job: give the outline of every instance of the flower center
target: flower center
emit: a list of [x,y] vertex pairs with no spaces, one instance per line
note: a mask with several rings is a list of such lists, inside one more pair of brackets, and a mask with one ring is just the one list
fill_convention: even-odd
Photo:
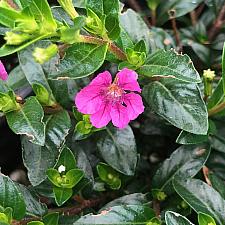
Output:
[[117,84],[114,83],[110,85],[107,90],[107,96],[111,98],[116,99],[120,98],[122,96],[124,92]]

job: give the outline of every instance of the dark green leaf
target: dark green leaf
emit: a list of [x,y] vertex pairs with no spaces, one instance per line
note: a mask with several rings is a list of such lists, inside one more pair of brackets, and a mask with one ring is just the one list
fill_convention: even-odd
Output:
[[224,225],[225,217],[224,211],[225,209],[225,202],[217,191],[216,191],[211,187],[202,181],[201,180],[193,179],[182,180],[180,177],[178,181],[178,179],[173,180],[174,187],[176,191],[196,212],[201,212],[207,214],[211,216],[217,221],[218,225]]
[[148,53],[153,43],[150,37],[150,31],[148,27],[139,15],[139,14],[134,11],[130,9],[127,10],[127,11],[120,15],[120,22],[123,29],[128,33],[132,40],[132,41],[137,42],[142,40],[146,41],[145,42]]
[[134,175],[137,162],[137,154],[136,145],[134,137],[132,130],[128,125],[125,129],[107,128],[104,136],[102,136],[97,145],[103,159],[112,167],[118,171],[126,175]]
[[154,212],[151,208],[143,206],[133,205],[127,205],[125,206],[116,206],[112,207],[109,209],[101,212],[101,213],[97,215],[93,215],[91,214],[83,216],[75,222],[72,224],[75,225],[100,224],[98,225],[105,224],[117,225],[136,224],[146,224],[151,219],[156,216]]
[[13,218],[19,220],[23,218],[25,214],[26,210],[26,206],[24,201],[23,196],[16,184],[12,183],[14,182],[7,177],[2,175],[0,177],[0,206],[5,207],[3,208],[9,207],[13,209]]
[[[55,99],[53,95],[50,87],[46,78],[43,70],[40,64],[36,63],[32,54],[35,48],[37,47],[42,48],[46,48],[50,44],[49,40],[48,42],[44,41],[46,42],[39,42],[20,52],[18,55],[20,63],[20,65],[28,81],[31,85],[36,84],[40,84],[44,86],[48,92],[49,94],[49,98],[53,101],[55,101]],[[34,92],[38,90],[36,90],[34,89]],[[36,93],[39,94],[38,92]]]
[[52,213],[48,214],[45,216],[44,215],[43,221],[45,225],[58,225],[59,218],[59,214],[57,211],[56,213]]
[[184,145],[191,144],[197,144],[205,142],[208,140],[208,135],[198,135],[184,131],[181,131],[181,132],[178,137],[177,136],[176,142],[180,144],[186,144]]
[[195,225],[188,220],[188,219],[181,215],[177,213],[169,211],[167,211],[165,215],[165,217],[166,225]]
[[104,62],[107,50],[107,44],[102,45],[98,46],[93,44],[77,43],[76,43],[70,47],[66,52],[66,54],[64,58],[60,63],[56,71],[49,74],[49,79],[76,79],[88,76],[100,68],[100,67],[103,63]]
[[166,51],[164,50],[159,50],[154,53],[150,55],[145,63],[142,67],[137,70],[138,74],[144,75],[148,77],[167,77],[177,79],[183,81],[194,83],[198,83],[201,82],[200,76],[194,67],[192,62],[188,55],[181,55],[177,53],[173,50]]
[[112,201],[108,203],[102,208],[100,209],[103,210],[114,206],[125,205],[142,205],[148,203],[148,200],[146,194],[139,193],[135,193],[133,194],[125,195],[119,198],[115,199]]
[[196,8],[203,0],[194,0],[196,1],[190,0],[181,1],[179,0],[169,0],[171,1],[161,2],[158,8],[157,9],[157,24],[160,25],[161,25],[166,22],[169,18],[169,12],[170,10],[174,10],[175,11],[174,15],[175,17],[179,17],[184,15]]
[[222,57],[222,74],[223,88],[224,96],[225,94],[225,41],[224,43]]
[[172,179],[175,177],[181,177],[186,178],[193,177],[199,172],[206,162],[210,153],[210,147],[207,145],[198,146],[194,145],[185,145],[180,147],[175,151],[171,154],[170,158],[165,160],[157,171],[153,178],[152,183],[152,188],[154,189],[158,189],[161,191],[166,191],[164,192],[169,193],[174,190],[173,189],[172,184]]
[[45,126],[43,122],[44,113],[42,108],[38,101],[37,101],[35,97],[29,97],[24,104],[25,105],[22,105],[20,110],[12,112],[7,113],[6,116],[9,127],[17,134],[23,134],[27,136],[32,143],[43,146],[45,142]]
[[33,216],[43,216],[47,211],[47,207],[43,202],[42,204],[36,195],[36,193],[34,191],[30,190],[26,187],[22,185],[18,184],[17,183],[17,188],[19,189],[23,196],[24,201],[26,206],[26,215]]
[[191,133],[204,135],[207,134],[208,128],[208,115],[207,110],[205,104],[202,99],[199,89],[196,84],[183,82],[172,79],[163,79],[159,82],[153,82],[143,88],[143,95],[147,102],[154,111],[175,126],[186,131]]
[[58,187],[54,187],[53,189],[55,197],[56,204],[59,206],[63,205],[72,195],[73,193],[72,189]]
[[223,180],[219,177],[213,172],[210,172],[208,175],[208,177],[211,183],[213,188],[218,192],[219,192],[223,199],[225,199],[225,184],[224,180]]
[[57,158],[59,154],[61,146],[65,140],[65,138],[68,134],[71,124],[69,115],[66,111],[62,111],[45,117],[46,127],[46,139],[45,146],[43,147],[28,142],[27,138],[23,138],[22,140],[23,156],[23,160],[26,167],[28,171],[28,176],[31,183],[35,186],[39,184],[46,179],[46,170],[54,166]]
[[76,168],[76,161],[74,155],[70,149],[67,147],[65,145],[61,151],[59,158],[56,163],[55,168],[58,169],[58,167],[62,165],[65,166],[67,172],[68,171]]

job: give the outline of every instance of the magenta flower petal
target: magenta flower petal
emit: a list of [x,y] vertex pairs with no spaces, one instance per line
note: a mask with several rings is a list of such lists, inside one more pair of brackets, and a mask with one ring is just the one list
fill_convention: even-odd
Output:
[[79,112],[86,114],[92,114],[97,112],[100,108],[102,104],[103,100],[98,87],[89,85],[81,90],[76,96],[75,99],[75,104]]
[[89,85],[99,86],[103,87],[107,87],[112,83],[112,79],[111,75],[108,71],[104,71],[106,72],[101,73],[94,78]]
[[138,77],[138,74],[134,71],[126,68],[122,70],[117,74],[118,81],[117,82],[120,88],[124,89],[125,90],[141,92],[141,89],[137,81]]
[[121,104],[120,103],[116,103],[118,104],[113,105],[111,109],[110,115],[111,115],[113,125],[117,127],[123,129],[121,128],[125,128],[128,125],[129,121],[128,113],[127,112],[127,108]]
[[105,126],[110,122],[111,118],[110,114],[111,106],[111,105],[106,103],[105,101],[101,106],[98,112],[95,113],[91,115],[90,120],[93,126],[97,128],[101,128]]
[[5,80],[3,81],[7,80],[8,76],[8,75],[7,71],[6,71],[4,66],[2,62],[0,60],[0,79]]
[[124,99],[124,103],[125,103],[127,107],[127,111],[129,119],[132,120],[136,119],[138,116],[140,114],[144,112],[144,107],[141,96],[137,94],[133,93],[127,93],[129,94],[125,94]]

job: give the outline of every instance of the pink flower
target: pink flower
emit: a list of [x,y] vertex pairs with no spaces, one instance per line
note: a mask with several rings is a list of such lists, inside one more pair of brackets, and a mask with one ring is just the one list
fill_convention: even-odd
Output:
[[84,114],[89,114],[92,125],[98,128],[106,126],[111,120],[114,125],[119,128],[123,128],[127,126],[130,121],[135,119],[144,111],[144,107],[141,96],[133,92],[137,92],[141,93],[140,87],[137,81],[138,75],[133,71],[128,69],[124,69],[118,73],[113,83],[111,75],[108,71],[101,73],[95,78],[91,82],[88,86],[84,88],[76,95],[75,99],[75,103],[79,111]]
[[5,80],[7,80],[8,76],[8,75],[7,71],[6,71],[4,66],[2,62],[0,60],[0,79]]

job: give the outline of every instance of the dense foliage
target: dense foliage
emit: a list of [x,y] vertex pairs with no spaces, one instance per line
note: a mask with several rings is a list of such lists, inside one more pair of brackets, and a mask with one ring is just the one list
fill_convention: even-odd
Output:
[[17,53],[18,63],[10,72],[8,77],[2,62],[0,66],[0,116],[6,119],[8,125],[13,132],[20,136],[23,161],[30,185],[18,184],[2,173],[0,177],[0,224],[58,225],[105,224],[189,225],[193,224],[206,225],[225,225],[225,81],[225,0],[148,0],[139,5],[138,1],[128,1],[129,5],[125,5],[117,0],[58,0],[59,5],[50,7],[48,0],[0,0],[0,34],[4,43],[0,49],[0,56],[3,62],[6,56]]

